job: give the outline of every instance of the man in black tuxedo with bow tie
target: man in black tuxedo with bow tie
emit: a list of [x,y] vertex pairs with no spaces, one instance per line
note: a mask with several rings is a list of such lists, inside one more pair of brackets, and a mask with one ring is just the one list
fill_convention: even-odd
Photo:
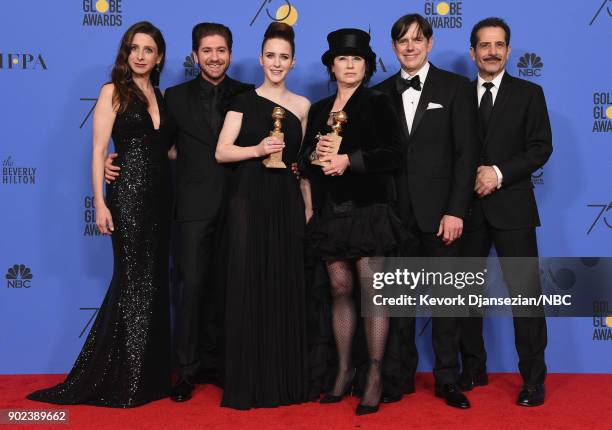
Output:
[[[196,382],[217,382],[220,375],[218,365],[221,330],[218,312],[217,295],[222,293],[213,289],[213,264],[215,240],[226,182],[227,168],[218,164],[215,159],[216,144],[230,102],[234,96],[253,87],[230,78],[226,73],[231,63],[232,43],[232,33],[226,26],[216,23],[199,23],[192,29],[192,54],[194,61],[199,65],[200,73],[195,79],[167,89],[164,96],[168,112],[176,127],[176,186],[174,214],[177,238],[177,253],[175,260],[180,280],[178,302],[175,310],[177,327],[174,347],[178,363],[178,380],[171,393],[172,400],[179,402],[189,400]],[[108,157],[106,168],[107,180],[112,180],[118,169]]]
[[[463,255],[471,257],[487,257],[493,243],[499,257],[532,257],[532,264],[516,267],[514,259],[501,260],[504,276],[511,296],[524,295],[527,287],[529,295],[541,293],[538,270],[535,258],[538,254],[535,228],[540,222],[530,176],[545,164],[552,152],[552,134],[544,96],[541,86],[510,76],[504,69],[510,53],[510,27],[500,18],[488,18],[476,24],[472,30],[470,54],[479,71],[472,90],[473,104],[479,108],[479,128],[483,142],[477,174],[474,199],[466,225],[466,232],[461,244]],[[546,323],[541,307],[533,310],[528,317],[514,317],[515,343],[519,358],[519,367],[524,383],[516,403],[523,406],[537,406],[544,402],[544,381],[546,374],[544,355],[547,339]],[[465,391],[487,383],[486,356],[482,334],[482,318],[461,318],[460,338],[463,369],[460,385]],[[518,273],[522,276],[520,280],[515,279]]]
[[[375,89],[389,94],[402,121],[404,136],[403,150],[405,155],[404,167],[396,179],[401,219],[413,231],[419,242],[416,247],[410,243],[403,256],[452,257],[459,256],[459,242],[463,229],[463,225],[472,197],[478,155],[477,118],[469,81],[465,77],[439,69],[427,61],[433,45],[433,30],[428,21],[417,13],[400,17],[391,30],[394,51],[401,65],[400,72],[377,85]],[[448,405],[460,408],[470,408],[469,401],[458,387],[459,372],[458,359],[458,318],[436,317],[432,319],[432,337],[435,356],[434,374],[436,381],[435,395],[445,398]],[[412,317],[408,340],[414,359],[413,375],[416,370],[417,354],[414,339],[414,319]]]

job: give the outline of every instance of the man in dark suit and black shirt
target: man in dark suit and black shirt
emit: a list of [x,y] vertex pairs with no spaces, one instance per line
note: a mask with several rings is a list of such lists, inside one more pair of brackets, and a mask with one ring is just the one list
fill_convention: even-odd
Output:
[[[475,186],[475,195],[469,217],[466,221],[466,233],[461,244],[463,255],[471,257],[487,257],[493,243],[499,257],[538,257],[538,252],[535,228],[540,222],[530,176],[545,164],[552,152],[552,134],[544,96],[541,86],[510,76],[504,69],[510,53],[510,27],[500,18],[488,18],[476,24],[472,30],[470,54],[479,69],[478,77],[473,83],[473,103],[478,106],[480,130],[483,142]],[[519,358],[519,368],[524,381],[517,403],[524,406],[537,406],[544,402],[544,381],[546,374],[544,355],[547,339],[546,321],[540,308],[528,317],[514,317],[515,342]],[[482,318],[461,318],[461,348],[463,368],[460,385],[465,391],[487,383],[486,356],[482,334]],[[511,295],[515,296],[530,287],[530,294],[539,294],[541,290],[536,260],[527,266],[514,267],[511,259],[504,262],[502,258],[502,270]],[[514,279],[521,272],[521,281]]]
[[195,79],[167,89],[164,97],[168,111],[176,127],[176,172],[175,217],[178,239],[176,262],[181,282],[176,312],[177,328],[174,346],[179,365],[177,382],[171,394],[172,400],[182,402],[190,399],[195,383],[218,379],[218,365],[220,329],[219,318],[213,287],[212,270],[215,239],[226,180],[226,167],[219,165],[215,159],[216,145],[228,106],[234,96],[254,87],[229,78],[226,73],[231,61],[232,37],[230,29],[220,23],[199,23],[192,30],[192,55],[202,71]]
[[220,24],[203,23],[195,26],[192,33],[193,57],[200,67],[201,73],[196,79],[167,89],[165,95],[166,104],[177,126],[177,147],[175,218],[178,228],[178,270],[182,282],[181,295],[178,310],[178,331],[175,345],[179,366],[179,380],[172,394],[172,400],[180,401],[189,399],[197,375],[213,375],[219,370],[217,365],[219,332],[221,328],[215,321],[217,303],[212,298],[214,241],[225,187],[227,168],[218,164],[215,159],[216,144],[229,103],[234,96],[254,87],[229,78],[226,73],[231,61],[232,35],[228,28]]
[[[402,16],[394,25],[391,32],[394,50],[401,65],[400,72],[379,84],[374,88],[390,95],[403,125],[405,165],[396,180],[401,218],[419,239],[418,252],[412,246],[404,252],[404,256],[413,256],[417,253],[429,257],[459,257],[459,239],[462,234],[463,224],[472,196],[478,153],[476,127],[477,116],[469,81],[465,77],[439,69],[427,61],[433,45],[433,29],[425,18],[417,14]],[[444,398],[451,407],[469,408],[469,401],[458,388],[459,369],[458,362],[458,318],[436,317],[432,319],[432,335],[435,358],[434,374],[436,381],[436,395]],[[417,359],[414,343],[414,319],[411,319],[408,341],[414,354],[414,375]]]

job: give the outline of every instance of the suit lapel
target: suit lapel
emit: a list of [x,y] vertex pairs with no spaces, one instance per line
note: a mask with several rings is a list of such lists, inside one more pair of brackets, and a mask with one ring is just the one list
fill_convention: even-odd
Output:
[[389,82],[388,94],[390,95],[396,109],[396,111],[400,117],[400,121],[402,125],[402,128],[406,137],[409,137],[410,135],[407,125],[405,111],[402,96],[397,89],[397,80],[401,77],[401,72],[398,72]]
[[504,108],[511,92],[511,86],[513,78],[506,72],[505,72],[501,82],[499,90],[497,94],[485,136],[485,146],[493,130],[496,129],[497,124],[503,116]]
[[433,95],[436,85],[437,74],[437,70],[430,62],[430,67],[423,87],[421,96],[419,100],[413,121],[412,127],[410,135],[412,137],[415,133],[427,109],[427,107]]
[[196,127],[199,131],[198,135],[203,136],[210,135],[212,131],[202,109],[200,97],[200,90],[198,81],[201,77],[198,77],[191,81],[189,92],[189,108]]

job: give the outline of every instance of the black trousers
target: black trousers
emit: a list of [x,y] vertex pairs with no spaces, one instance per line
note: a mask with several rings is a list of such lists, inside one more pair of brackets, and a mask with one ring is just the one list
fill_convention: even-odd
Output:
[[176,260],[179,277],[177,300],[178,304],[175,310],[177,329],[174,345],[179,367],[179,378],[184,378],[197,381],[199,372],[210,374],[218,371],[219,345],[221,335],[219,303],[220,295],[215,279],[213,255],[217,240],[217,218],[210,219],[177,223],[178,244]]
[[[484,222],[473,231],[465,232],[461,244],[461,255],[468,257],[487,257],[493,244],[498,257],[538,257],[538,252],[535,228],[529,228],[514,230],[499,230],[490,225],[483,216]],[[517,317],[518,309],[513,309],[514,316],[513,321],[515,336],[515,344],[519,359],[519,369],[525,384],[543,384],[546,374],[546,367],[544,354],[547,343],[547,328],[542,308],[531,312],[540,316],[526,317]],[[483,317],[459,318],[460,328],[460,344],[463,372],[473,374],[486,371],[486,352],[483,339]],[[502,261],[501,266],[510,296],[533,294],[535,289],[538,295],[541,291],[538,267],[535,263],[518,267],[510,260]],[[530,291],[524,292],[527,284]]]
[[[432,344],[435,357],[434,369],[433,370],[436,385],[452,384],[457,383],[459,374],[459,364],[458,360],[459,352],[459,318],[455,317],[434,317],[431,319],[432,329]],[[423,232],[414,227],[413,232],[419,240],[419,246],[418,255],[425,257],[458,257],[460,254],[460,244],[461,238],[454,242],[448,246],[444,244],[441,237],[436,236],[436,234]]]

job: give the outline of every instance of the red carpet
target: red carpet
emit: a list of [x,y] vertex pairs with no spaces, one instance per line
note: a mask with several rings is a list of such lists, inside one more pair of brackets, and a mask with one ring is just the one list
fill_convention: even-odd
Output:
[[[407,396],[399,403],[381,406],[379,413],[358,418],[353,413],[359,399],[352,397],[334,405],[322,405],[315,403],[272,409],[237,411],[219,407],[221,391],[213,386],[198,386],[191,401],[179,404],[166,399],[134,409],[121,410],[87,406],[70,406],[70,425],[18,425],[18,429],[68,428],[87,429],[162,429],[166,430],[185,429],[309,429],[313,430],[334,429],[471,429],[501,430],[506,429],[612,429],[612,375],[583,375],[551,374],[547,380],[547,397],[545,405],[535,408],[518,407],[514,404],[520,385],[520,377],[515,374],[494,374],[490,376],[490,384],[468,393],[472,406],[469,410],[457,410],[446,406],[443,401],[433,396],[433,378],[428,374],[418,374],[417,392]],[[34,390],[60,382],[64,376],[54,375],[22,375],[18,376],[0,376],[0,409],[34,408],[59,409],[55,406],[26,400],[25,395]],[[2,425],[1,429],[10,427]]]

